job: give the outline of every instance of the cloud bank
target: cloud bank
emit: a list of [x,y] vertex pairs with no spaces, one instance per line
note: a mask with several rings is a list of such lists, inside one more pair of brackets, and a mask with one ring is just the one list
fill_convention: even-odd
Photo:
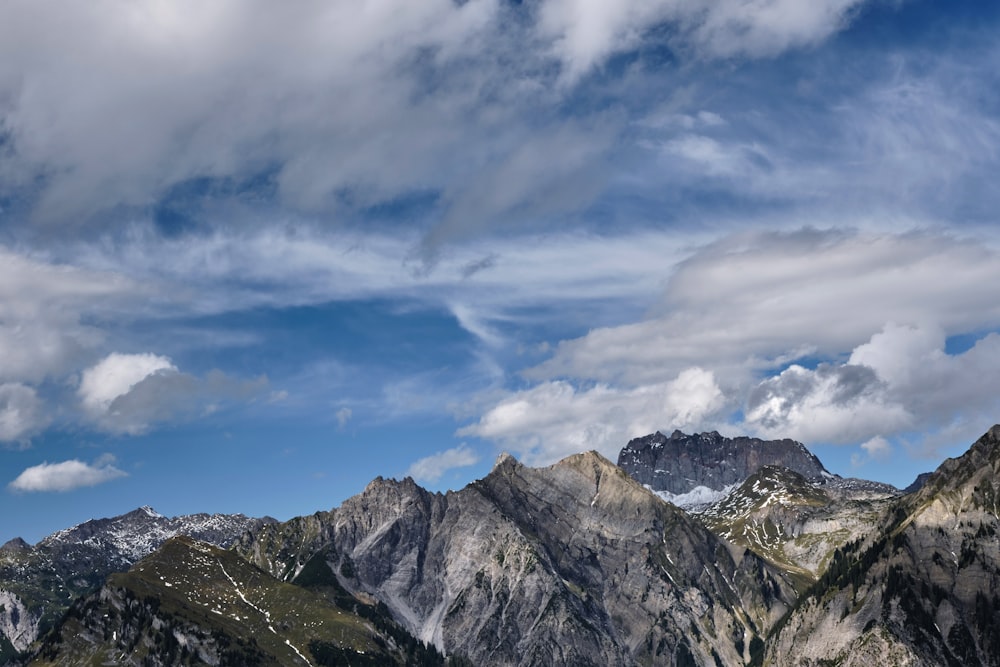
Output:
[[457,432],[490,439],[521,452],[528,460],[545,464],[573,451],[595,448],[612,455],[627,439],[657,430],[687,427],[745,431],[767,437],[791,437],[813,444],[869,444],[865,452],[872,457],[885,451],[870,444],[877,438],[903,438],[911,447],[929,453],[950,439],[975,437],[1000,409],[1000,336],[975,336],[970,349],[948,351],[947,337],[1000,327],[1000,307],[984,285],[1000,284],[1000,260],[994,248],[929,231],[894,234],[806,229],[795,232],[733,235],[699,249],[677,266],[649,317],[630,324],[597,328],[582,337],[560,343],[550,358],[524,373],[537,384],[502,398],[477,422]]

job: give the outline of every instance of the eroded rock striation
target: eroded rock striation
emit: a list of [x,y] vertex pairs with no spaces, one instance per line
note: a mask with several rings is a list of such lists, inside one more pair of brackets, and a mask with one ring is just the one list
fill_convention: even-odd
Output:
[[778,570],[748,551],[730,547],[681,510],[662,501],[600,455],[587,452],[546,468],[531,469],[504,455],[490,474],[462,490],[442,495],[427,492],[408,479],[400,482],[378,479],[338,509],[263,528],[240,543],[239,552],[277,577],[291,580],[318,555],[346,589],[383,601],[410,631],[448,653],[463,654],[475,664],[508,665],[707,664],[743,665],[762,644],[762,636],[794,603],[794,589]]

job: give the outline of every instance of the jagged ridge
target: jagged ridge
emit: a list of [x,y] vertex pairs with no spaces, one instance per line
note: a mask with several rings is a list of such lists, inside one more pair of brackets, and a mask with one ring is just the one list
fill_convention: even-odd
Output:
[[742,550],[733,551],[684,512],[658,499],[597,453],[587,453],[541,469],[528,468],[504,456],[487,477],[458,492],[431,495],[410,481],[379,480],[335,510],[264,528],[241,543],[240,551],[278,577],[292,578],[319,552],[345,588],[382,600],[415,633],[447,651],[467,655],[475,664],[518,665],[688,664],[742,663],[762,644],[751,640],[764,632],[795,600],[791,584],[762,560]]

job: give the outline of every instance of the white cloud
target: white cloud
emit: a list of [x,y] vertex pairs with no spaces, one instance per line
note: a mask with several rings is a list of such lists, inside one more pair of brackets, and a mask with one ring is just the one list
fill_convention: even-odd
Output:
[[[946,336],[1000,328],[1000,305],[985,285],[1000,284],[1000,258],[992,247],[933,232],[881,233],[805,229],[794,233],[755,233],[727,237],[696,251],[675,267],[665,286],[663,298],[644,320],[619,326],[594,328],[584,337],[560,343],[549,360],[525,372],[537,385],[499,399],[478,421],[458,432],[496,440],[535,463],[549,462],[571,452],[594,448],[612,456],[628,438],[666,427],[704,427],[726,411],[744,409],[741,428],[768,437],[791,437],[810,443],[860,444],[877,436],[911,439],[916,428],[928,434],[927,442],[976,434],[1000,409],[1000,335],[987,335],[962,354],[945,353]],[[665,391],[694,366],[713,391]],[[794,361],[808,357],[834,360],[809,368]],[[685,398],[692,404],[689,414],[682,409]]]
[[890,324],[853,350],[847,363],[837,365],[823,364],[812,370],[793,365],[779,375],[765,380],[751,390],[747,404],[745,427],[768,436],[784,435],[809,442],[860,443],[868,458],[858,456],[854,461],[880,460],[887,451],[885,435],[909,435],[908,441],[932,453],[936,444],[973,437],[994,422],[1000,411],[1000,335],[990,334],[962,353],[950,354],[945,351],[945,338],[939,329]]
[[876,436],[860,445],[861,449],[865,451],[868,456],[874,459],[883,460],[887,458],[892,453],[892,446],[886,439],[880,436]]
[[167,358],[153,354],[130,354],[112,353],[83,373],[78,395],[86,412],[95,425],[108,432],[136,435],[146,432],[153,424],[173,420],[184,420],[212,414],[219,409],[221,401],[246,400],[254,398],[266,389],[268,383],[265,377],[249,380],[234,379],[217,370],[210,371],[202,378],[180,372]]
[[350,408],[342,407],[336,411],[335,418],[339,428],[343,429],[352,417],[353,412]]
[[479,437],[497,441],[516,452],[522,460],[533,465],[546,465],[574,453],[594,449],[613,459],[630,438],[650,433],[658,429],[695,428],[705,427],[724,405],[723,396],[711,372],[698,368],[688,368],[669,382],[627,389],[601,384],[581,390],[566,381],[544,382],[530,389],[517,392],[505,397],[483,415],[479,422],[460,429],[458,435]]
[[862,451],[851,454],[850,460],[852,467],[858,468],[863,466],[870,462],[875,461],[883,462],[888,460],[893,451],[893,447],[889,441],[880,436],[876,436],[871,439],[863,443],[859,447]]
[[[334,210],[348,198],[362,207],[417,191],[440,190],[450,211],[450,232],[483,224],[481,220],[551,210],[571,210],[590,199],[607,168],[600,159],[621,122],[595,112],[593,124],[545,120],[573,91],[551,85],[559,77],[571,84],[615,54],[640,45],[649,30],[668,22],[667,41],[679,58],[766,56],[820,41],[845,25],[859,0],[725,2],[549,0],[533,5],[513,5],[495,0],[452,0],[279,3],[201,3],[188,0],[123,7],[109,0],[57,7],[63,20],[53,23],[53,2],[5,3],[0,9],[0,119],[13,148],[0,155],[0,174],[8,184],[40,188],[37,216],[48,221],[75,221],[120,205],[145,207],[178,185],[199,178],[243,181],[271,168],[282,201],[301,210]],[[72,60],[53,55],[71,49]]]
[[0,442],[23,442],[46,425],[49,421],[44,410],[44,404],[33,388],[17,383],[0,384]]
[[903,405],[897,404],[886,396],[885,388],[872,369],[862,366],[844,365],[840,366],[822,365],[814,371],[794,364],[781,373],[760,383],[749,394],[744,425],[751,431],[770,438],[792,438],[803,442],[855,443],[875,432],[888,432],[907,427],[912,423],[912,417]]
[[673,28],[674,46],[681,50],[692,48],[707,57],[770,56],[792,48],[816,43],[845,26],[851,17],[851,11],[862,4],[864,0],[827,0],[805,3],[794,0],[771,0],[749,3],[739,0],[708,1],[658,0],[620,0],[616,3],[597,0],[550,0],[541,6],[540,32],[554,39],[553,47],[566,67],[566,79],[574,80],[611,55],[639,46],[647,31],[661,24],[668,24]]
[[415,461],[407,470],[406,475],[419,482],[426,483],[435,483],[448,471],[455,468],[471,466],[479,462],[479,456],[464,443],[457,447],[442,451]]
[[531,378],[570,377],[631,385],[660,382],[692,364],[716,371],[721,387],[747,383],[751,372],[780,366],[808,354],[831,358],[859,346],[888,322],[934,323],[949,335],[1000,327],[1000,304],[984,285],[1000,284],[1000,256],[989,246],[931,232],[896,234],[806,229],[789,233],[752,233],[728,236],[701,249],[676,266],[660,302],[646,320],[614,327],[597,327],[582,338],[561,342],[552,358],[529,372]]
[[57,463],[43,463],[26,469],[14,480],[7,485],[10,490],[20,492],[64,492],[83,487],[95,486],[128,475],[116,467],[114,456],[107,455],[90,464],[75,459]]
[[82,323],[84,318],[104,318],[117,313],[143,292],[140,287],[114,270],[92,271],[35,257],[0,246],[0,381],[35,383],[64,374],[87,352],[101,342],[103,335],[98,328]]
[[91,415],[102,416],[107,413],[114,400],[128,393],[141,381],[154,374],[178,373],[177,369],[168,358],[149,353],[137,354],[111,353],[95,365],[83,371],[78,393],[83,406]]

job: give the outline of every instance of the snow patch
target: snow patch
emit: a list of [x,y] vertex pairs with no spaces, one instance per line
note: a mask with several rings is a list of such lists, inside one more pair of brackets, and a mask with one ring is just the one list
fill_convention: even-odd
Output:
[[662,499],[688,511],[703,509],[725,497],[739,485],[731,484],[717,490],[704,486],[697,486],[690,491],[682,494],[675,494],[665,491],[655,491],[647,485],[644,486]]

